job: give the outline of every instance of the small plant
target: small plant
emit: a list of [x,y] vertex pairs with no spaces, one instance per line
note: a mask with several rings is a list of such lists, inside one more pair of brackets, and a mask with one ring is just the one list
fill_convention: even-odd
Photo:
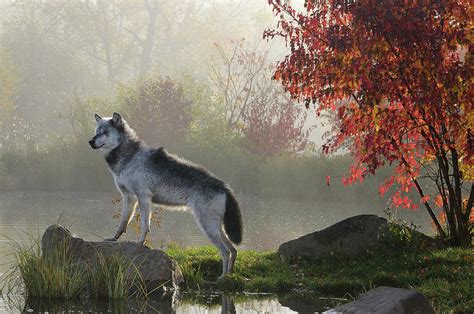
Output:
[[398,219],[390,209],[386,209],[385,212],[388,218],[388,227],[386,231],[382,240],[382,246],[396,251],[405,250],[418,250],[422,245],[422,240],[421,240],[418,232],[419,226],[415,225],[413,222],[409,223],[406,220],[399,218]]
[[185,262],[179,264],[186,283],[186,286],[190,288],[196,288],[199,290],[200,286],[203,284],[204,280],[204,275],[202,271],[201,272],[201,267],[200,265],[196,265],[191,262]]

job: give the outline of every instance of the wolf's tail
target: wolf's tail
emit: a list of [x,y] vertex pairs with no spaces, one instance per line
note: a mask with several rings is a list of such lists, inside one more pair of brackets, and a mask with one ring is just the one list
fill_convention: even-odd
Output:
[[235,197],[231,191],[226,191],[226,200],[224,218],[224,228],[231,241],[236,244],[240,244],[242,241],[242,221],[241,214],[239,206]]

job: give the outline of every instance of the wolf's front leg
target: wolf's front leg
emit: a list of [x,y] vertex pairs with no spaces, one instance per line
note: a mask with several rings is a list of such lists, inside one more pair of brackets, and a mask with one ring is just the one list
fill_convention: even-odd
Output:
[[109,238],[105,240],[108,241],[114,241],[118,240],[121,235],[126,232],[127,227],[131,220],[132,220],[135,209],[134,203],[134,199],[132,195],[123,193],[123,204],[122,208],[120,221],[115,234],[113,238]]
[[139,197],[140,216],[141,224],[141,234],[139,239],[137,243],[141,245],[143,245],[145,241],[147,235],[150,231],[151,206],[151,197],[147,196],[143,196],[145,197]]

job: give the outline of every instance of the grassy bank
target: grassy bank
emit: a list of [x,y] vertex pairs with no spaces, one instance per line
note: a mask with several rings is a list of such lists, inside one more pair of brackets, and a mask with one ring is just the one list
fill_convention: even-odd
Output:
[[226,292],[238,292],[243,291],[254,292],[291,293],[306,295],[310,294],[328,297],[346,297],[353,298],[371,288],[384,285],[416,290],[426,295],[432,302],[436,311],[465,311],[474,309],[474,271],[474,257],[472,249],[447,249],[435,251],[422,250],[415,252],[395,252],[381,249],[352,259],[335,256],[329,256],[316,260],[296,260],[288,262],[281,261],[275,252],[240,251],[233,274],[220,283],[214,283],[221,270],[219,254],[214,248],[208,247],[183,249],[176,247],[168,248],[167,253],[176,259],[181,267],[186,279],[186,289],[191,291],[202,290],[222,290]]

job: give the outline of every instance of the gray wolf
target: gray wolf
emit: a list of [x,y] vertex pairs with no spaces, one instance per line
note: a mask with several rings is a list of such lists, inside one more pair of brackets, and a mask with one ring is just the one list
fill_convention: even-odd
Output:
[[236,198],[228,185],[203,168],[199,166],[170,154],[163,147],[157,148],[150,148],[143,142],[139,140],[135,133],[118,112],[109,118],[103,118],[95,113],[96,127],[95,136],[88,142],[92,148],[101,151],[104,155],[109,169],[113,176],[115,184],[123,198],[123,205],[121,213],[121,218],[114,237],[106,240],[115,241],[124,233],[134,214],[135,204],[138,199],[141,222],[141,233],[138,243],[143,245],[150,228],[150,219],[152,203],[171,206],[185,206],[191,209],[198,225],[211,241],[218,249],[222,258],[223,266],[222,276],[232,271],[237,254],[234,244],[240,244],[242,240],[242,223],[240,210]]

